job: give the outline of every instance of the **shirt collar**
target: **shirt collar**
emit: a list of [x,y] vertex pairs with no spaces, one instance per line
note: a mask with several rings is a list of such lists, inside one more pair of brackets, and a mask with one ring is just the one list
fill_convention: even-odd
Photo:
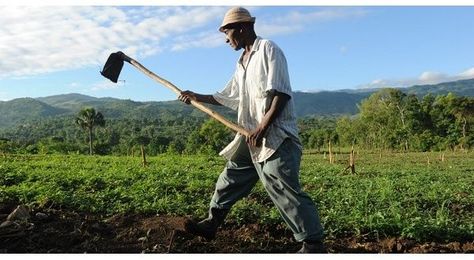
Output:
[[[258,51],[259,48],[261,43],[262,38],[258,36],[257,36],[252,46],[251,53]],[[244,53],[243,50],[238,61],[239,64],[241,64]]]
[[254,52],[258,50],[260,46],[261,40],[262,39],[258,36],[257,36],[252,47],[252,50],[250,51]]

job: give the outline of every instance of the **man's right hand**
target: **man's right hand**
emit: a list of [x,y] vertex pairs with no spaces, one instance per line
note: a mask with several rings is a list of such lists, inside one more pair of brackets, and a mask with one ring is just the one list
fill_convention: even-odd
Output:
[[179,97],[177,98],[181,101],[187,104],[191,104],[192,99],[194,101],[196,101],[197,100],[196,93],[195,93],[191,91],[186,90],[181,92]]

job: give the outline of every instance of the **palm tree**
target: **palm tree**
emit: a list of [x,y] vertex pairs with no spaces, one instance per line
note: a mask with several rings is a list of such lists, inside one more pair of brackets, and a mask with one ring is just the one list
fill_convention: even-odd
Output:
[[101,127],[105,126],[105,120],[101,112],[96,112],[94,108],[83,108],[78,114],[75,120],[75,123],[85,130],[88,130],[89,138],[89,154],[92,155],[93,153],[93,145],[92,147],[93,139],[93,128],[96,126],[101,126]]

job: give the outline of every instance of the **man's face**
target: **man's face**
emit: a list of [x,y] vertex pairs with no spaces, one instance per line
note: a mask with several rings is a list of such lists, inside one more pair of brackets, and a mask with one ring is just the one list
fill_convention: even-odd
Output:
[[244,47],[243,44],[241,30],[235,27],[231,27],[231,28],[224,29],[224,33],[226,38],[226,43],[228,43],[233,49],[237,51]]

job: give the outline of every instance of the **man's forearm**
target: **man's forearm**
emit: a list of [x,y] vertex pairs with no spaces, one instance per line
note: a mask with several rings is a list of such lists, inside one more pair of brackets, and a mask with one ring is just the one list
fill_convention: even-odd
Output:
[[262,141],[267,132],[268,128],[272,123],[281,113],[290,98],[287,94],[281,93],[276,92],[272,98],[271,96],[271,104],[263,119],[260,123],[258,127],[254,129],[246,139],[247,143],[253,146],[258,147],[262,145]]
[[217,101],[216,101],[212,95],[209,95],[195,94],[197,101],[201,102],[202,103],[206,103],[216,105],[222,105]]
[[269,109],[266,113],[261,123],[261,127],[265,129],[267,129],[275,119],[282,111],[290,98],[289,96],[283,93],[277,93],[273,98]]

